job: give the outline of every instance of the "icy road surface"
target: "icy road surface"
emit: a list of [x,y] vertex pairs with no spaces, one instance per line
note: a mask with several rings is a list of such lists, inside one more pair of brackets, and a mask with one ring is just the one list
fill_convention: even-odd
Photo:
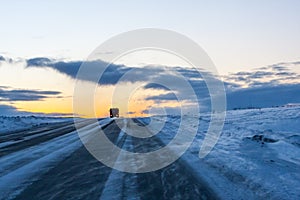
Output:
[[[257,110],[251,110],[229,111],[226,118],[224,130],[217,144],[211,153],[203,159],[199,159],[198,155],[200,146],[206,132],[210,117],[204,114],[200,119],[199,131],[193,143],[186,153],[178,160],[169,166],[154,172],[134,174],[117,171],[104,165],[91,156],[82,144],[71,121],[63,121],[35,126],[27,130],[20,130],[8,133],[3,132],[0,136],[0,199],[299,199],[300,193],[300,107],[286,108],[282,107]],[[132,137],[118,127],[115,120],[103,119],[95,124],[88,120],[80,120],[80,126],[86,137],[100,125],[109,139],[115,144],[124,149],[134,152],[146,152],[156,150],[166,145],[175,136],[181,117],[169,116],[166,124],[158,134],[150,138],[142,139]],[[149,122],[150,118],[139,118],[133,120],[117,119],[120,124],[130,128],[130,123],[134,123],[144,127]],[[191,126],[195,124],[196,118],[186,116],[190,122]],[[163,121],[163,117],[155,117],[151,119],[158,122]],[[189,126],[184,129],[189,132]],[[147,127],[152,130],[156,127]]]

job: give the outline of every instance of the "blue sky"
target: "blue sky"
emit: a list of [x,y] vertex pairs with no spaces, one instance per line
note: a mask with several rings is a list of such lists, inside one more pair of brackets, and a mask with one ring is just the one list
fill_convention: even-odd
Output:
[[[114,36],[124,32],[142,28],[155,28],[168,29],[182,34],[197,42],[204,49],[215,64],[225,85],[229,109],[251,107],[266,107],[300,102],[299,88],[300,72],[300,1],[294,0],[230,0],[218,1],[214,0],[184,1],[145,1],[141,0],[115,1],[42,1],[34,0],[22,1],[13,0],[9,1],[1,1],[0,12],[1,23],[0,37],[0,113],[63,113],[68,114],[72,113],[72,98],[76,74],[80,65],[97,46]],[[106,116],[108,108],[112,105],[110,98],[118,81],[112,78],[119,78],[136,64],[143,64],[136,72],[148,77],[150,82],[163,77],[155,76],[162,72],[157,68],[150,69],[143,63],[152,62],[151,58],[157,61],[154,65],[178,66],[178,70],[190,77],[198,95],[207,104],[207,95],[200,79],[195,81],[195,75],[193,70],[185,68],[178,58],[149,52],[148,57],[143,54],[131,54],[111,67],[103,81],[102,87],[97,88],[95,95],[98,101],[97,116]],[[158,86],[150,88],[146,86],[139,90],[132,106],[118,105],[124,113],[133,113],[140,114],[152,106],[157,106],[171,109],[179,105],[174,102],[174,95]],[[124,79],[120,87],[124,92],[138,86],[146,79],[137,75],[135,81]],[[164,78],[174,80],[172,74],[164,73]],[[91,117],[91,113],[76,113],[86,115]],[[246,99],[257,99],[250,102]],[[86,82],[87,87],[92,83]],[[177,85],[178,89],[185,90]]]
[[300,50],[300,1],[294,0],[266,0],[262,1],[256,0],[247,1],[243,0],[215,1],[133,1],[60,1],[56,0],[48,1],[39,1],[35,0],[21,1],[14,0],[10,1],[2,1],[0,9],[1,25],[0,52],[18,57],[47,57],[73,59],[84,59],[100,44],[111,37],[120,33],[134,29],[150,27],[168,29],[184,34],[194,40],[205,49],[216,65],[221,74],[262,66],[274,63],[300,60],[299,54]]

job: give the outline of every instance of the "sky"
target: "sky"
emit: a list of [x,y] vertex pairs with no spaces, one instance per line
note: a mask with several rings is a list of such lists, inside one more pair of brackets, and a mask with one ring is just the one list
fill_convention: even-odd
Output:
[[[228,82],[232,82],[231,89],[237,82],[241,88],[253,87],[253,81],[240,83],[244,77],[240,77],[239,72],[254,72],[261,68],[284,63],[285,71],[292,73],[298,72],[299,66],[296,62],[300,61],[300,1],[294,0],[269,0],[261,1],[257,0],[191,1],[113,1],[42,1],[32,0],[24,1],[12,0],[10,1],[1,1],[0,16],[2,20],[0,32],[0,60],[2,56],[6,61],[0,61],[0,93],[2,107],[6,109],[16,109],[23,112],[54,113],[72,113],[72,97],[74,82],[72,75],[56,68],[54,64],[50,66],[39,66],[29,67],[27,60],[34,58],[48,58],[54,62],[58,60],[68,63],[84,61],[97,46],[114,36],[127,31],[143,28],[158,28],[171,30],[183,34],[199,44],[213,61],[220,75]],[[182,62],[164,55],[159,57],[159,62],[154,62],[151,53],[138,61],[139,56],[134,56],[121,60],[115,64],[130,66],[145,64],[157,64],[169,66],[181,66]],[[113,84],[109,84],[97,89],[96,96],[104,102],[98,104],[97,116],[104,116],[108,107]],[[298,79],[289,74],[285,77],[277,73],[270,75],[270,70],[269,77],[262,77],[258,84],[276,79],[276,84],[297,83]],[[154,101],[147,103],[140,98],[148,92],[141,90],[134,105],[128,110],[122,109],[140,116],[144,108],[151,105]],[[28,90],[26,95],[34,98],[20,99],[7,99],[4,94],[16,95],[14,90],[24,90]],[[161,106],[172,108],[176,107],[176,103],[159,102]],[[156,95],[167,94],[162,90],[155,90]],[[138,84],[124,82],[121,87],[131,87],[130,84]],[[233,81],[232,76],[239,76],[239,81]],[[90,116],[91,114],[86,113],[82,115]],[[104,103],[105,109],[100,109]],[[139,108],[137,101],[141,104]]]

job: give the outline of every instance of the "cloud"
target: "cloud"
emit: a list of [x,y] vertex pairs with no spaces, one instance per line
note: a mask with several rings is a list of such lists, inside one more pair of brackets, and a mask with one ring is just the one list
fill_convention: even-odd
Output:
[[[158,67],[154,69],[150,67],[138,68],[128,67],[124,65],[109,64],[109,63],[100,60],[94,61],[85,61],[87,62],[79,61],[72,61],[68,62],[64,61],[58,61],[43,57],[38,58],[27,59],[27,67],[47,67],[52,68],[63,74],[67,75],[74,79],[77,78],[81,80],[90,81],[94,81],[99,79],[97,72],[104,70],[104,72],[98,82],[101,85],[114,85],[118,83],[127,82],[132,82],[130,83],[148,81],[163,70]],[[85,66],[85,71],[77,76],[77,74],[82,64],[86,65]],[[129,74],[124,77],[123,76],[127,73]]]
[[[300,103],[300,75],[293,71],[293,66],[299,64],[300,62],[292,62],[290,63],[282,63],[271,65],[266,67],[258,68],[257,71],[247,71],[235,73],[225,77],[226,83],[227,105],[228,109],[238,108],[257,107],[266,107],[279,106],[284,105],[290,103]],[[236,85],[233,87],[234,82]]]
[[5,58],[4,57],[0,55],[0,61],[5,61]]
[[274,71],[286,71],[289,69],[287,67],[278,65],[273,65],[272,68]]
[[[281,63],[281,65],[273,65],[261,68],[257,71],[249,72],[239,72],[230,76],[224,84],[226,89],[228,109],[254,107],[266,107],[279,106],[291,103],[300,103],[300,75],[291,71],[292,70]],[[197,80],[188,80],[192,86],[198,98],[199,103],[201,106],[206,105],[201,109],[205,110],[209,109],[211,103],[209,93],[205,82],[201,79]],[[146,100],[154,100],[156,103],[176,100],[170,92],[166,94],[158,95],[146,98]],[[156,84],[148,84],[143,88],[148,89],[156,89],[168,91],[167,89]],[[192,70],[186,69],[182,70],[186,74],[190,77],[196,77]],[[177,90],[188,100],[190,96],[184,94],[184,88],[182,88]],[[239,84],[235,81],[238,80],[237,82],[242,82],[245,84]],[[244,85],[248,86],[246,88],[242,87]],[[179,84],[176,88],[180,88]],[[186,72],[184,70],[189,70]]]
[[145,114],[160,115],[166,115],[164,114],[171,115],[177,115],[181,113],[181,111],[179,107],[174,107],[164,106],[163,108],[161,107],[149,107],[149,108],[142,111],[141,110],[141,114]]
[[290,78],[296,75],[296,73],[292,72],[284,71],[286,72],[279,72],[275,73],[276,76],[283,77],[290,77]]
[[274,75],[274,74],[273,72],[263,71],[257,71],[255,72],[254,72],[246,77],[249,79],[255,79],[266,78],[266,77]]
[[225,81],[229,83],[234,83],[244,87],[256,87],[269,85],[273,84],[275,86],[279,84],[288,84],[286,83],[294,84],[298,82],[299,82],[299,74],[295,73],[293,70],[293,66],[299,64],[300,64],[300,62],[293,62],[289,63],[281,63],[272,65],[265,67],[259,68],[253,71],[246,71],[234,73],[224,77]]
[[3,116],[23,116],[36,115],[40,115],[43,113],[34,113],[23,111],[19,111],[16,107],[9,105],[1,105],[0,103],[0,115]]
[[[96,80],[99,85],[113,85],[125,83],[131,83],[142,82],[147,84],[142,88],[147,89],[165,91],[166,93],[159,95],[155,94],[145,97],[144,101],[153,101],[158,104],[164,102],[177,100],[175,93],[184,98],[187,102],[192,98],[191,93],[188,93],[184,85],[177,81],[179,73],[193,89],[202,107],[205,106],[209,109],[210,105],[210,95],[206,84],[202,76],[205,73],[209,74],[203,70],[199,71],[192,68],[159,66],[130,67],[123,65],[109,64],[101,60],[84,62],[80,61],[59,61],[44,57],[27,60],[27,67],[45,67],[52,68],[63,74],[75,79],[80,68],[83,63],[88,67],[85,73],[81,73],[77,78],[81,80],[92,81]],[[227,95],[228,107],[230,109],[238,107],[246,107],[250,106],[267,107],[300,101],[295,93],[299,92],[299,84],[300,75],[291,70],[291,66],[300,64],[300,62],[293,62],[291,63],[280,63],[263,67],[250,71],[243,71],[231,74],[223,77]],[[170,92],[170,89],[158,83],[166,83],[172,85],[175,90]],[[100,70],[105,70],[99,81],[97,76],[94,72]],[[276,98],[276,92],[281,96]],[[249,98],[254,99],[249,103]],[[36,94],[38,98],[42,94]]]
[[53,97],[58,97],[60,96],[56,96],[62,93],[58,91],[47,91],[35,90],[15,89],[11,89],[10,87],[0,86],[0,101],[5,101],[9,102],[18,101],[38,101],[42,100],[46,98]]
[[[99,85],[113,85],[125,83],[137,83],[135,82],[147,83],[144,87],[144,89],[164,90],[169,92],[169,89],[163,85],[157,84],[161,82],[171,84],[175,90],[171,92],[177,93],[187,101],[191,99],[191,94],[187,92],[186,87],[179,82],[173,80],[178,80],[178,74],[180,74],[187,83],[191,85],[199,99],[203,100],[209,97],[208,91],[206,85],[201,76],[200,75],[207,72],[201,71],[201,73],[195,69],[191,68],[162,66],[129,67],[124,65],[110,64],[100,60],[84,62],[82,61],[57,61],[57,60],[45,57],[39,57],[26,60],[26,67],[51,68],[74,79],[76,78],[80,80],[91,81],[95,81],[96,80]],[[154,101],[159,102],[177,100],[176,96],[171,94],[164,94],[166,95],[150,96],[145,98],[146,101]],[[86,65],[86,70],[78,76],[78,72],[82,64]],[[94,71],[105,70],[99,81],[96,72]]]
[[[87,70],[81,74],[76,78],[89,81],[98,80],[97,74],[94,73],[105,69],[104,73],[98,83],[106,85],[115,85],[116,83],[129,82],[133,83],[138,82],[145,82],[149,81],[154,80],[159,77],[168,76],[167,78],[173,78],[178,75],[170,73],[170,71],[179,73],[183,76],[188,79],[197,78],[198,80],[201,75],[197,70],[192,68],[175,67],[157,66],[131,67],[123,65],[118,65],[105,62],[100,60],[82,62],[84,61],[56,61],[56,60],[44,57],[39,57],[37,58],[27,59],[27,67],[47,67],[52,68],[75,79],[80,68],[83,63]],[[201,73],[207,73],[202,71]]]
[[150,83],[146,84],[143,88],[146,89],[150,89],[161,90],[168,91],[170,90],[166,87],[160,84],[156,83]]
[[298,61],[296,62],[291,63],[295,65],[300,65],[300,61]]
[[228,109],[241,108],[254,107],[258,107],[260,108],[264,107],[279,106],[284,105],[290,103],[300,103],[300,84],[287,84],[285,85],[276,85],[278,86],[270,85],[262,86],[258,87],[241,89],[234,91],[227,91],[227,97]]
[[136,114],[136,112],[130,111],[129,112],[125,113],[131,115]]
[[8,116],[12,115],[25,114],[20,112],[14,107],[9,105],[0,105],[0,112],[2,116]]
[[21,111],[16,108],[16,107],[9,105],[1,105],[0,103],[0,116],[32,116],[49,117],[68,117],[73,116],[73,113],[51,113],[33,112]]
[[148,96],[150,97],[145,98],[145,100],[153,100],[157,102],[158,103],[162,101],[177,101],[177,98],[175,94],[171,92],[171,93],[162,94],[153,96]]
[[2,56],[1,54],[0,56],[0,62],[3,62],[10,63],[10,64],[15,62],[19,62],[20,60],[19,59],[15,60],[14,60],[11,58]]
[[[97,72],[103,70],[105,70],[100,79],[97,83],[101,85],[113,85],[123,83],[150,82],[157,82],[161,80],[169,80],[171,82],[176,79],[179,73],[188,80],[197,79],[196,81],[201,80],[201,74],[196,70],[192,68],[188,69],[181,67],[152,66],[136,67],[130,67],[123,65],[110,64],[106,62],[100,60],[83,62],[84,61],[57,61],[49,58],[43,57],[38,58],[27,59],[27,67],[45,67],[52,68],[63,74],[67,75],[74,79],[76,78],[81,80],[90,81],[94,81],[99,79]],[[79,75],[77,74],[82,64],[84,64],[86,70]],[[157,86],[149,84],[145,86],[145,89],[152,87],[157,89]],[[204,71],[200,73],[205,73]]]
[[40,57],[36,58],[29,59],[25,62],[27,62],[27,66],[51,66],[52,64],[52,60],[48,58],[44,57]]

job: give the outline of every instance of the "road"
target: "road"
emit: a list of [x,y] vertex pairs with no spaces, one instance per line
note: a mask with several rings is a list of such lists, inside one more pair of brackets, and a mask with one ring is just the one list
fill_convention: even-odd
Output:
[[[180,159],[165,168],[152,172],[135,174],[122,172],[109,168],[97,160],[88,152],[79,139],[73,123],[67,122],[44,125],[36,127],[30,130],[26,130],[8,134],[0,135],[0,199],[216,199],[216,195],[198,179],[193,176],[190,168],[186,166]],[[152,151],[159,148],[164,145],[159,138],[154,136],[146,139],[139,139],[126,134],[120,135],[122,131],[114,120],[104,119],[100,124],[103,130],[107,137],[115,144],[124,149],[129,149],[134,152],[143,152]],[[99,125],[91,123],[88,119],[80,122],[80,127],[84,130],[91,130]],[[133,121],[140,126],[145,126],[138,120]],[[128,122],[117,123],[123,124]]]

